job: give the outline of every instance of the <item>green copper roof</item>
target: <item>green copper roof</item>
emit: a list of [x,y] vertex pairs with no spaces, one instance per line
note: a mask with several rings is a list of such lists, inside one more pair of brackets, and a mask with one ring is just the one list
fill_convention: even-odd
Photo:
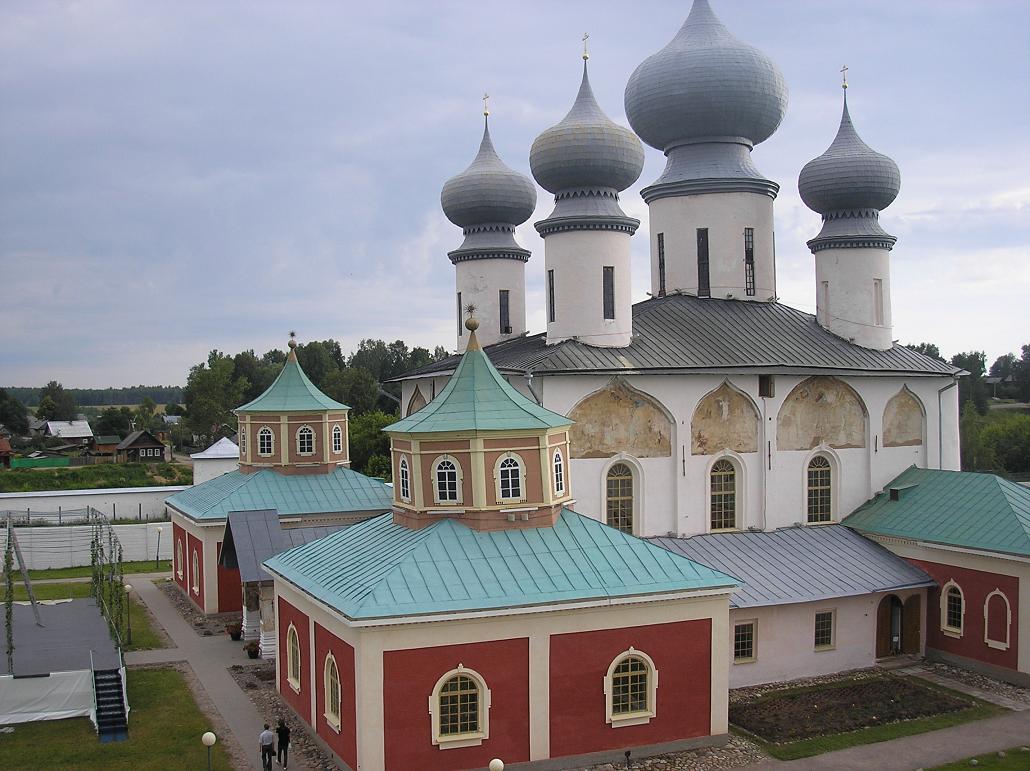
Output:
[[[991,474],[920,469],[912,466],[884,487],[885,491],[864,504],[844,520],[844,524],[860,532],[1030,557],[1030,489]],[[890,500],[892,488],[898,500]]]
[[264,563],[266,568],[354,620],[493,609],[738,586],[736,579],[566,509],[553,527],[478,532],[453,519],[444,519],[417,531],[394,523],[391,514],[376,517],[276,555]]
[[535,430],[571,425],[573,421],[538,405],[511,386],[496,370],[475,339],[473,331],[467,350],[443,391],[425,407],[383,430],[389,433],[425,433],[466,431]]
[[307,377],[298,363],[295,352],[291,350],[285,365],[276,379],[265,392],[252,401],[237,408],[235,413],[278,412],[304,412],[334,410],[347,410],[348,406],[331,399],[319,390]]
[[324,513],[369,512],[379,513],[391,509],[392,491],[383,483],[347,468],[340,467],[327,474],[282,474],[267,469],[248,474],[233,471],[189,488],[168,498],[165,503],[197,521],[225,519],[230,511],[275,509],[283,516]]

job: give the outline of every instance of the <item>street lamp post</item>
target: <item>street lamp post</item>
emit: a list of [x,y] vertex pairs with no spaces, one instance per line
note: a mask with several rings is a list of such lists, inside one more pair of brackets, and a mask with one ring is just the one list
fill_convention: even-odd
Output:
[[211,751],[217,739],[216,735],[212,732],[208,731],[203,734],[201,738],[202,742],[207,748],[207,763],[208,771],[211,771],[212,767],[211,760]]
[[124,587],[126,594],[126,601],[125,605],[126,609],[127,633],[127,644],[131,646],[132,642],[131,621],[130,594],[132,590],[132,586],[126,583]]
[[162,531],[162,527],[158,526],[157,529],[157,545],[155,553],[155,569],[159,569],[159,555],[161,535]]

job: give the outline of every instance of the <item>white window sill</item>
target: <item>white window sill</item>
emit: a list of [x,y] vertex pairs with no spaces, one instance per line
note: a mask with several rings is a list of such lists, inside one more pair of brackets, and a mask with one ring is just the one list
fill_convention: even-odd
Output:
[[835,644],[831,644],[827,645],[814,646],[814,652],[822,652],[834,650],[836,648]]
[[1010,645],[1007,643],[987,639],[985,642],[987,646],[993,649],[1000,650],[1004,651],[1009,649]]
[[433,742],[442,750],[476,746],[480,746],[487,737],[484,733],[477,733],[475,734],[463,734],[445,737],[436,737]]
[[749,664],[757,662],[757,657],[750,657],[748,658],[734,659],[733,663],[734,665],[743,664]]
[[289,686],[296,694],[300,694],[301,690],[299,682],[297,683],[287,677],[287,682]]
[[956,639],[961,639],[963,635],[961,629],[957,629],[945,627],[941,627],[941,632],[946,636]]
[[322,714],[329,728],[333,730],[335,733],[339,734],[341,730],[341,723],[337,722],[335,718],[327,714]]
[[617,716],[611,716],[609,722],[612,728],[617,728],[647,724],[653,719],[654,715],[651,711],[646,712],[641,712],[629,713]]

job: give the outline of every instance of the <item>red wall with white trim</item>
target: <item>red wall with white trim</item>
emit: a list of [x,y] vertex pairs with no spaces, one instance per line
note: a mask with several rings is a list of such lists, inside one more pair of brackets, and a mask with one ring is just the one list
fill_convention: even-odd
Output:
[[[317,734],[353,769],[357,767],[356,702],[355,691],[354,648],[317,623],[314,627],[316,659],[313,673],[317,700],[316,705]],[[335,660],[339,674],[341,723],[339,731],[330,725],[324,716],[326,709],[324,679],[324,671],[327,655],[331,652]]]
[[[672,741],[709,735],[711,731],[711,619],[555,635],[550,637],[550,756],[556,757]],[[658,670],[657,713],[647,724],[614,728],[606,722],[606,700],[603,681],[613,660],[631,647],[650,656]]]
[[[278,601],[277,633],[278,637],[278,681],[280,693],[284,699],[302,718],[311,724],[310,707],[310,690],[313,681],[311,675],[309,623],[308,616],[279,596]],[[297,631],[300,649],[301,668],[300,689],[298,693],[288,681],[288,657],[287,634],[292,622]]]
[[[187,582],[186,588],[188,597],[203,611],[208,612],[204,605],[205,589],[204,562],[204,546],[202,541],[191,534],[187,531],[187,545],[186,560],[187,570],[186,574]],[[198,568],[195,582],[193,566],[193,555],[196,551]],[[198,588],[194,591],[194,582]]]
[[[187,537],[184,528],[173,522],[173,580],[184,592],[188,593],[188,566],[189,558],[186,546]],[[179,549],[181,548],[182,557],[182,564],[180,565],[178,561]],[[180,569],[182,572],[182,578],[178,577]]]
[[[387,769],[416,769],[420,771],[452,771],[456,769],[485,768],[491,759],[500,756],[507,764],[529,760],[529,642],[526,637],[506,640],[391,651],[383,653],[383,696],[385,731],[384,744]],[[480,673],[491,693],[492,703],[489,715],[489,737],[479,746],[445,749],[433,745],[429,703],[434,688],[442,675],[460,665]]]
[[[992,665],[1014,670],[1018,670],[1019,581],[1016,577],[958,567],[940,563],[909,559],[911,563],[921,568],[933,577],[939,586],[928,589],[927,610],[927,646],[953,655],[961,656]],[[985,641],[985,621],[984,612],[986,597],[997,588],[1007,597],[1011,614],[1011,624],[1009,628],[1009,646],[1006,651],[990,647]],[[941,593],[948,581],[954,581],[962,591],[965,603],[962,636],[958,638],[946,634],[941,628]],[[991,629],[1000,634],[1000,621],[991,618]],[[995,600],[990,608],[1004,610],[1004,603]]]
[[242,587],[239,568],[226,568],[217,563],[220,559],[222,548],[222,542],[217,542],[216,547],[218,613],[242,611]]

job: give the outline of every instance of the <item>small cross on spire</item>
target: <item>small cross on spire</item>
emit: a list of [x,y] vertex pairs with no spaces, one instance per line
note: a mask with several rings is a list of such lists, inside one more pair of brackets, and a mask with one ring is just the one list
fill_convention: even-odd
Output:
[[583,45],[583,52],[582,57],[585,61],[589,59],[588,42],[590,36],[588,32],[584,32],[582,39]]
[[847,65],[843,65],[840,71],[842,75],[842,89],[848,89],[847,76],[846,74],[848,69]]
[[484,116],[489,116],[490,113],[489,108],[489,99],[490,97],[488,93],[484,92],[482,99],[483,103],[483,112]]

